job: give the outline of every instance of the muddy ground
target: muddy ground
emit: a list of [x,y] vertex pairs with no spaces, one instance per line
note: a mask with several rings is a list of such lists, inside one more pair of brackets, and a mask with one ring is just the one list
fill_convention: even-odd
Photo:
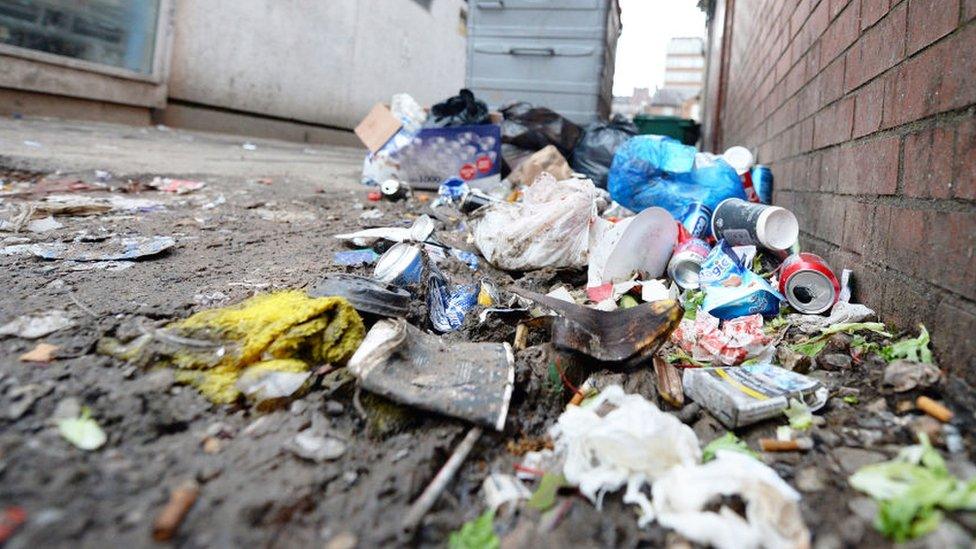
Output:
[[[76,325],[34,341],[13,337],[0,339],[0,510],[17,505],[27,510],[27,521],[7,540],[6,547],[57,546],[151,546],[151,523],[173,487],[190,478],[201,484],[200,496],[171,543],[180,546],[443,546],[449,533],[484,510],[480,484],[491,471],[510,473],[521,452],[539,446],[571,394],[549,380],[548,365],[555,359],[544,331],[533,331],[527,348],[516,353],[516,388],[505,432],[485,432],[459,473],[412,537],[399,533],[399,521],[470,427],[462,422],[407,409],[393,411],[366,398],[360,413],[351,386],[329,387],[320,380],[309,394],[276,411],[260,414],[246,405],[215,406],[191,388],[175,384],[169,370],[138,368],[94,352],[102,336],[125,334],[136,321],[161,324],[206,308],[234,303],[260,292],[310,286],[328,271],[370,273],[367,267],[335,267],[331,253],[344,248],[331,235],[364,227],[403,224],[426,210],[425,202],[371,203],[356,182],[358,151],[321,148],[308,154],[301,145],[256,140],[259,158],[240,152],[241,138],[149,129],[4,121],[0,179],[32,189],[43,179],[76,178],[98,184],[97,168],[112,172],[101,181],[118,195],[158,200],[166,209],[142,213],[57,218],[65,227],[46,233],[0,233],[1,247],[28,242],[73,241],[82,231],[91,236],[172,236],[177,246],[123,270],[74,270],[78,266],[21,255],[0,256],[0,324],[25,314],[54,309],[66,310]],[[825,356],[811,369],[835,394],[819,414],[825,420],[813,430],[814,449],[803,453],[766,454],[763,459],[803,494],[802,512],[817,548],[889,545],[871,526],[875,504],[846,485],[847,476],[862,465],[886,459],[914,440],[913,429],[928,422],[902,406],[916,394],[882,395],[878,392],[883,363],[869,358],[854,364]],[[633,509],[608,495],[601,510],[569,491],[560,496],[558,517],[524,510],[496,520],[507,546],[681,546],[682,539],[656,525],[638,530]],[[80,451],[61,438],[50,420],[57,406],[86,405],[108,435],[108,443],[96,452]],[[347,442],[342,458],[328,463],[308,463],[285,448],[289,440],[310,425]],[[511,276],[484,267],[475,276],[456,265],[447,272],[546,292],[558,283],[581,283],[581,273],[545,271]],[[918,542],[917,546],[971,546],[976,519],[953,513],[938,532]],[[481,326],[470,316],[463,329],[448,338],[512,342],[515,326],[498,320]],[[175,197],[139,185],[157,175],[204,179],[206,188]],[[726,430],[694,403],[680,413],[705,444]],[[971,426],[961,423],[965,451],[945,456],[958,475],[973,475]],[[658,402],[652,374],[647,369],[620,376],[627,389]],[[56,359],[46,365],[17,360],[40,340],[57,346]],[[754,448],[781,423],[778,419],[737,431]],[[32,198],[7,196],[0,209]],[[827,354],[849,356],[841,340]],[[281,167],[307,162],[297,173]],[[78,193],[102,197],[110,192],[98,190]],[[961,416],[967,403],[952,403]],[[140,163],[139,151],[155,159]],[[856,394],[857,405],[840,398]],[[52,142],[71,134],[62,147]]]

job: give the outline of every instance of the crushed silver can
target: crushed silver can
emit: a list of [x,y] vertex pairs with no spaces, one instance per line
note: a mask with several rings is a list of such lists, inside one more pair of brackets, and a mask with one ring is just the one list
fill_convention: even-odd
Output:
[[679,243],[676,247],[667,268],[668,275],[681,289],[699,289],[699,274],[702,264],[710,251],[709,245],[703,240],[696,238],[692,238]]

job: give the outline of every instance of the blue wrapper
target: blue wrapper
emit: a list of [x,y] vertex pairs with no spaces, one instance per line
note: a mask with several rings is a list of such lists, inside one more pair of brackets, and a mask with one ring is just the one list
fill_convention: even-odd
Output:
[[335,252],[333,256],[333,262],[338,265],[357,265],[364,264],[369,265],[376,262],[380,255],[370,248]]
[[467,264],[470,269],[474,271],[478,269],[479,265],[479,260],[478,255],[473,252],[452,248],[450,252],[455,258]]
[[478,285],[457,285],[452,288],[442,273],[432,265],[428,277],[428,290],[427,301],[429,316],[433,328],[440,332],[449,332],[460,328],[467,313],[476,305],[479,289]]
[[713,316],[725,320],[756,314],[760,314],[766,317],[778,315],[780,302],[785,298],[765,280],[746,268],[727,242],[721,240],[712,250],[703,262],[699,276],[700,285],[705,294],[701,308]]

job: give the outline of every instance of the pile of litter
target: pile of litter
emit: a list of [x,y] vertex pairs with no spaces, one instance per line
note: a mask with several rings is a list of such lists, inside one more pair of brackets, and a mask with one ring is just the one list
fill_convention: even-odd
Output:
[[[400,224],[373,226],[374,214],[361,216],[362,230],[333,236],[350,248],[336,254],[327,272],[303,289],[269,293],[158,326],[140,325],[137,337],[101,339],[99,352],[146,367],[166,367],[214,403],[269,410],[330,384],[355,384],[353,403],[368,424],[380,406],[362,406],[362,393],[399,413],[467,423],[468,433],[401,519],[404,531],[416,532],[477,443],[494,445],[484,477],[484,508],[450,537],[452,546],[495,545],[521,521],[549,532],[581,495],[599,510],[613,497],[635,507],[637,528],[667,528],[689,542],[718,547],[810,547],[811,534],[802,517],[802,495],[773,468],[775,452],[828,451],[822,437],[812,435],[824,424],[823,411],[858,405],[858,392],[843,385],[855,378],[875,393],[911,397],[901,414],[927,413],[947,452],[962,453],[952,411],[938,399],[944,376],[933,360],[927,332],[899,339],[864,305],[851,302],[852,273],[800,248],[801,219],[771,202],[772,172],[739,146],[716,156],[666,137],[637,135],[619,121],[583,131],[551,110],[512,106],[497,114],[467,90],[425,111],[406,93],[375,107],[356,132],[370,150],[362,167],[369,199],[404,213]],[[976,510],[976,481],[953,477],[925,433],[918,433],[918,442],[889,463],[869,465],[850,476],[850,485],[879,501],[877,531],[899,542],[930,532],[949,511]],[[132,237],[105,242],[30,243],[23,252],[53,261],[118,261],[153,256],[176,245],[171,237]],[[73,325],[74,320],[56,311],[10,321],[0,328],[0,336],[38,338]],[[335,460],[345,452],[345,442],[309,431],[291,441],[292,453],[312,462]],[[114,201],[59,200],[54,194],[36,206],[42,215],[100,213],[144,206]],[[79,448],[93,451],[108,439],[85,411],[60,423],[61,434]],[[148,186],[178,196],[205,188],[204,182],[157,178]],[[731,431],[705,441],[688,425],[701,416]],[[758,452],[732,432],[762,434]],[[7,222],[11,229],[31,228],[32,212]],[[905,427],[910,416],[893,416],[883,401],[886,420]],[[513,451],[523,439],[536,439],[531,448]],[[541,391],[557,408],[539,405]]]

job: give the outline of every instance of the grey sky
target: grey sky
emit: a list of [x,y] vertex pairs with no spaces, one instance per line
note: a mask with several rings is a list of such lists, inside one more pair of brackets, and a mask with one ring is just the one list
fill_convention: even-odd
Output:
[[618,43],[613,91],[614,95],[630,96],[634,87],[648,87],[652,89],[663,84],[665,51],[669,38],[683,36],[705,36],[705,17],[703,12],[697,8],[697,0],[620,0],[623,29]]

